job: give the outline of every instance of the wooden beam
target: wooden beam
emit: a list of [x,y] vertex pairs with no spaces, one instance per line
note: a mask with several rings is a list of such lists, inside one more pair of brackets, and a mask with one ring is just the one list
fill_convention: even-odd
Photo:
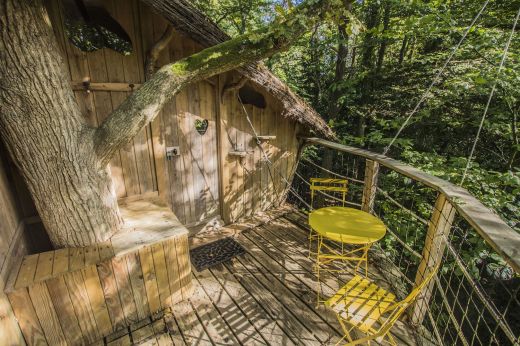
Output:
[[485,206],[467,190],[442,179],[429,174],[397,160],[388,157],[384,155],[353,147],[340,144],[317,138],[306,138],[306,144],[317,144],[340,151],[366,158],[377,162],[381,165],[387,167],[412,179],[420,182],[445,195],[448,201],[454,206],[457,211],[483,238],[515,271],[516,273],[520,273],[520,235],[509,226],[495,213]]
[[85,81],[72,81],[71,84],[73,91],[111,91],[130,92],[137,89],[142,85],[139,83],[114,83],[110,82],[96,83]]
[[[452,204],[449,202],[444,194],[439,194],[436,201],[432,217],[429,222],[428,229],[422,255],[422,259],[415,278],[415,287],[419,286],[426,276],[441,262],[446,246],[446,238],[450,231],[456,212]],[[417,298],[413,306],[412,315],[412,323],[416,325],[421,325],[428,310],[428,306],[432,293],[434,281],[431,281],[428,286],[424,288]]]
[[365,169],[364,184],[362,202],[362,210],[369,213],[372,211],[376,195],[377,189],[377,178],[379,170],[379,164],[375,161],[367,159],[366,162]]

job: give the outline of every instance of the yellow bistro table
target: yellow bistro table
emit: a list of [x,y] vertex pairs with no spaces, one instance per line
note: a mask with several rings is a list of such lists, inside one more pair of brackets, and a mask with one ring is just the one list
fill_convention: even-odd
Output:
[[[317,233],[318,243],[316,262],[316,270],[319,281],[319,271],[321,266],[336,260],[357,262],[355,270],[356,272],[363,261],[365,265],[365,276],[368,276],[368,251],[373,243],[383,238],[386,233],[386,227],[380,219],[366,212],[357,209],[345,207],[327,207],[312,211],[309,215],[309,223],[311,228]],[[327,239],[341,243],[341,248],[340,250],[323,241]],[[354,248],[345,250],[343,244],[349,244],[354,245]],[[343,271],[337,269],[331,271]],[[319,301],[319,290],[318,291],[318,303]]]

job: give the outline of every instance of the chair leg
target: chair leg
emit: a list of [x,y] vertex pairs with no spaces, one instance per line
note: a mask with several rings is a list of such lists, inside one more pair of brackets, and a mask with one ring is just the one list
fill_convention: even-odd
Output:
[[308,254],[308,258],[311,258],[312,238],[313,240],[313,231],[314,230],[310,229],[309,234],[309,241]]
[[319,308],[320,300],[321,287],[320,272],[320,257],[323,238],[319,235],[317,236],[318,242],[317,252],[316,259],[316,274],[318,283],[317,294],[317,299],[316,308]]

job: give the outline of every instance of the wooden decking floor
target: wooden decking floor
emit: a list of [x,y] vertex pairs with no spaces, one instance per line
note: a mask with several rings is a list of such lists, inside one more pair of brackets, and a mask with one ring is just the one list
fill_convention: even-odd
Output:
[[[110,345],[148,344],[153,345],[333,345],[341,338],[342,333],[334,314],[322,306],[316,308],[317,279],[312,270],[313,261],[307,257],[307,231],[293,223],[295,219],[288,215],[241,233],[236,239],[247,249],[247,254],[225,264],[200,272],[193,271],[194,293],[190,300],[177,305],[154,322],[150,320],[121,337],[104,340]],[[326,296],[332,295],[351,276],[325,272],[322,276],[322,290]],[[392,333],[401,345],[416,345],[412,329],[400,321]],[[371,268],[372,279],[384,286],[376,270]]]

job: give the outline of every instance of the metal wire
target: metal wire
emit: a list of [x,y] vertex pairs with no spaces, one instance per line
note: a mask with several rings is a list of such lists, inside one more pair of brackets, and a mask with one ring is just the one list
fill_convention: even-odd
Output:
[[383,155],[386,155],[395,141],[399,136],[410,120],[415,114],[423,103],[428,97],[432,89],[439,80],[442,75],[455,54],[458,50],[472,28],[476,23],[478,19],[481,15],[487,6],[490,0],[486,0],[480,10],[474,18],[469,26],[467,27],[458,43],[453,49],[441,68],[437,73],[426,90],[422,95],[418,102],[414,108],[409,114],[402,125],[397,132],[390,142],[383,151]]
[[[472,146],[467,162],[466,166],[464,170],[460,184],[462,186],[466,178],[476,147],[478,141],[489,109],[491,101],[494,95],[498,82],[498,80],[496,80],[493,85],[487,101],[483,115],[482,115],[478,130],[474,140]],[[520,8],[519,8],[516,16],[514,22],[511,32],[507,41],[505,45],[503,53],[499,67],[497,72],[497,76],[499,76],[504,66],[510,46],[520,15]]]

